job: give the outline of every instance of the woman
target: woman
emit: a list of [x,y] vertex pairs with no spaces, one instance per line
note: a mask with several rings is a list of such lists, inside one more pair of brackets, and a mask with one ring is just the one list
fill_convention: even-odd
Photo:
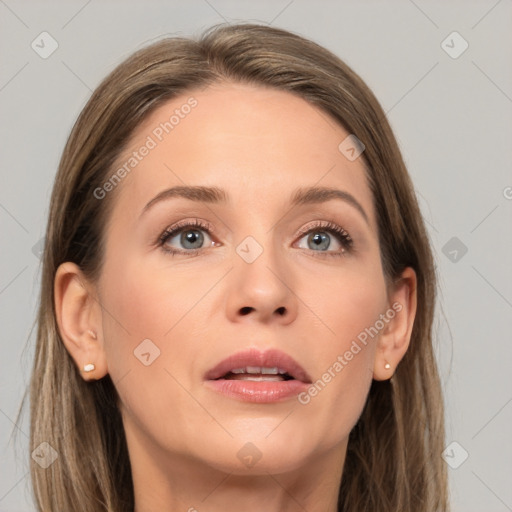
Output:
[[287,31],[251,24],[213,27],[199,41],[170,37],[141,50],[122,63],[97,88],[75,124],[64,151],[53,189],[45,246],[36,353],[31,384],[31,473],[38,511],[262,510],[269,511],[448,511],[446,473],[441,457],[444,440],[442,396],[431,339],[436,279],[428,237],[408,174],[382,108],[366,85],[346,64],[322,47]]

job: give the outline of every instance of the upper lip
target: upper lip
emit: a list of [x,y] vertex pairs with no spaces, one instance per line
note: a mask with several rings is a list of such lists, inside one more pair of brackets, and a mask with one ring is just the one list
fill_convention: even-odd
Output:
[[311,379],[305,370],[289,355],[277,349],[270,349],[263,351],[254,348],[238,352],[230,356],[223,360],[207,372],[205,376],[205,380],[214,380],[224,376],[232,370],[249,366],[256,367],[264,367],[271,368],[276,367],[283,370],[295,379],[299,380],[306,383],[311,383]]

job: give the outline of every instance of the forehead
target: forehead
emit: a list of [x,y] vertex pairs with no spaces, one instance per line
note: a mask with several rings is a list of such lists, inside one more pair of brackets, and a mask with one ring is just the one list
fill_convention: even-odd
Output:
[[[233,200],[239,204],[260,206],[262,212],[269,208],[269,202],[281,203],[288,200],[292,190],[300,186],[325,186],[341,188],[354,195],[367,211],[372,223],[374,218],[371,193],[367,185],[364,165],[361,158],[351,161],[340,152],[339,146],[350,134],[329,115],[300,97],[285,91],[253,85],[224,83],[187,92],[169,101],[154,111],[134,132],[128,148],[118,160],[116,168],[124,165],[128,171],[117,189],[119,207],[141,210],[152,197],[163,189],[175,185],[210,185],[225,189]],[[133,166],[126,165],[130,159]]]

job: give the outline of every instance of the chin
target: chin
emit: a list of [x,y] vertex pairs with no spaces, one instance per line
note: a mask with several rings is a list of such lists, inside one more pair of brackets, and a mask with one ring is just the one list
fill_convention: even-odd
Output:
[[291,472],[302,467],[308,459],[314,458],[314,449],[309,439],[308,446],[296,442],[299,440],[289,436],[278,435],[276,431],[266,438],[266,429],[265,434],[255,435],[248,434],[234,438],[217,440],[207,447],[196,454],[197,458],[202,460],[205,464],[219,471],[240,475],[260,475],[277,474]]
[[[264,476],[280,474],[292,472],[301,468],[307,463],[302,453],[300,458],[288,448],[268,453],[260,450],[260,454],[257,454],[252,446],[244,445],[240,450],[221,453],[215,452],[212,459],[205,461],[208,465],[219,471],[236,475],[245,476],[249,475],[258,476]],[[244,451],[245,455],[239,454],[239,451]],[[253,456],[248,454],[253,452]]]

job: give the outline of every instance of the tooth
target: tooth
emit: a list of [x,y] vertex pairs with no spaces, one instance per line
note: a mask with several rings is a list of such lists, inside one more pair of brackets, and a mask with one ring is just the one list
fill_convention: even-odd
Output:
[[249,381],[261,382],[266,381],[273,381],[280,382],[284,379],[278,376],[265,376],[259,375],[255,376],[251,376],[247,375],[249,376],[245,376],[240,380]]
[[263,374],[267,374],[276,375],[280,372],[279,371],[277,367],[273,367],[271,368],[261,368],[261,373]]
[[237,368],[233,369],[228,373],[237,374],[253,374],[274,375],[279,375],[277,374],[283,375],[287,373],[286,371],[280,368],[276,367],[255,367],[249,366],[245,368]]

